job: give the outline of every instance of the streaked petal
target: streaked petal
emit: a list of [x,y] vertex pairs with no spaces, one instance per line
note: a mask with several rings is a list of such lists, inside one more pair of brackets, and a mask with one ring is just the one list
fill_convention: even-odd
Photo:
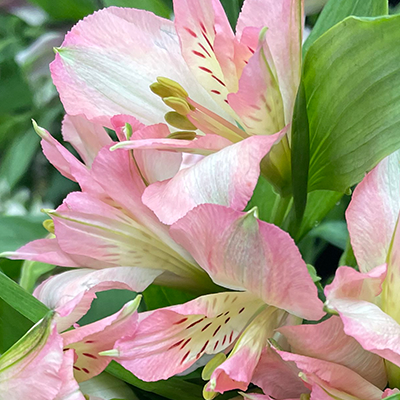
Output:
[[88,311],[93,300],[96,296],[94,293],[112,289],[125,289],[135,291],[143,291],[159,275],[163,272],[155,269],[150,270],[142,268],[118,267],[94,271],[90,269],[83,268],[70,271],[51,277],[36,288],[34,295],[41,301],[51,309],[55,309],[59,315],[57,322],[58,331],[61,332],[68,328],[81,318]]
[[192,254],[201,267],[207,271],[216,284],[232,289],[247,290],[262,300],[266,303],[285,310],[300,317],[310,319],[318,319],[323,316],[322,303],[317,296],[317,290],[308,272],[305,264],[294,242],[287,233],[275,226],[256,219],[252,212],[243,213],[221,206],[207,204],[200,206],[193,210],[171,227],[171,234],[174,239]]
[[111,360],[109,356],[99,356],[100,352],[113,348],[116,341],[125,336],[131,337],[135,333],[137,326],[137,309],[140,299],[140,297],[128,303],[118,312],[106,318],[70,331],[63,333],[64,348],[74,349],[76,357],[74,364],[74,376],[78,382],[86,381],[92,377],[97,375],[104,370]]
[[343,324],[339,317],[333,316],[320,324],[312,325],[285,326],[277,330],[287,338],[291,347],[291,351],[294,353],[340,364],[349,368],[376,386],[382,389],[386,386],[387,380],[384,364],[382,359],[376,355],[366,351],[351,337],[345,334],[343,328]]
[[159,98],[150,91],[149,85],[156,81],[157,76],[165,76],[180,83],[194,99],[215,109],[215,104],[195,80],[180,53],[179,42],[172,21],[160,18],[149,12],[128,8],[119,8],[111,7],[97,12],[81,21],[68,33],[51,66],[52,76],[66,110],[70,115],[83,114],[90,120],[111,128],[110,117],[119,114],[135,115],[142,123],[149,124],[162,122],[165,113],[170,111]]
[[153,210],[160,220],[167,224],[172,224],[199,204],[209,203],[229,206],[238,210],[244,209],[252,195],[260,173],[260,161],[269,151],[274,143],[280,139],[287,131],[284,130],[276,135],[251,137],[247,139],[223,149],[216,153],[204,158],[192,167],[180,171],[175,177],[168,181],[158,182],[148,187],[144,192],[143,201],[149,208]]
[[[135,337],[123,339],[117,342],[116,347],[120,353],[120,357],[116,360],[141,379],[148,381],[166,379],[171,376],[184,371],[188,368],[204,354],[215,354],[229,347],[236,339],[258,308],[263,305],[261,301],[244,292],[229,292],[203,296],[184,304],[154,311],[147,314],[141,319]],[[168,363],[164,362],[168,358]]]
[[348,208],[346,212],[346,217],[352,245],[359,267],[362,272],[367,272],[373,268],[386,262],[388,251],[396,225],[400,209],[400,152],[395,152],[383,160],[370,172],[367,175],[355,190]]
[[74,377],[73,368],[75,353],[72,349],[64,352],[63,363],[59,373],[62,381],[62,385],[60,390],[55,400],[85,400],[85,398],[81,392],[78,384]]
[[257,366],[268,339],[273,336],[274,330],[282,324],[287,314],[284,312],[273,307],[269,307],[261,312],[249,325],[242,334],[226,361],[216,368],[212,375],[208,387],[210,390],[222,393],[229,390],[237,389],[246,390],[252,380],[254,372]]
[[[237,23],[236,31],[239,38],[242,39],[245,27],[268,28],[267,40],[276,69],[280,89],[284,105],[286,123],[290,123],[291,119],[295,97],[300,79],[301,69],[301,52],[303,17],[303,0],[246,0],[244,4]],[[253,49],[257,49],[257,35],[252,35],[253,39],[253,43],[246,43]]]
[[52,316],[48,315],[27,332],[17,343],[0,357],[0,392],[2,396],[8,400],[19,400],[23,399],[38,400],[51,400],[55,399],[60,389],[62,381],[60,377],[59,373],[63,360],[63,345],[62,340],[58,333]]

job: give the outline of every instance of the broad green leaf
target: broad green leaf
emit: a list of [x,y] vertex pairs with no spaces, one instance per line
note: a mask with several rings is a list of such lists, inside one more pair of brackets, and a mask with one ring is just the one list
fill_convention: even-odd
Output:
[[172,14],[172,10],[161,0],[102,0],[105,7],[112,6],[125,7],[141,9],[154,12],[155,14],[165,18],[170,18]]
[[0,176],[7,181],[8,184],[11,190],[26,171],[31,163],[31,162],[37,151],[40,141],[40,137],[32,132],[29,131],[23,136],[17,140],[14,140],[12,144],[8,149],[0,166]]
[[45,216],[41,217],[15,216],[0,216],[0,252],[13,251],[30,241],[40,238],[45,237],[48,232],[42,227],[42,222],[45,218]]
[[314,27],[303,46],[303,54],[305,54],[311,45],[323,34],[332,27],[349,16],[368,17],[372,17],[386,15],[388,14],[388,0],[330,0],[325,6],[320,15]]
[[195,294],[186,292],[181,290],[162,286],[154,285],[150,285],[143,293],[143,299],[146,306],[146,310],[153,310],[159,308],[165,307],[178,304],[182,304],[195,298],[196,296]]
[[291,158],[293,206],[295,219],[294,223],[296,227],[299,227],[305,211],[307,200],[308,172],[309,168],[309,151],[310,147],[309,138],[309,126],[307,112],[307,107],[303,82],[301,80],[299,87],[294,108],[291,137]]
[[335,26],[318,39],[310,48],[305,58],[304,76],[310,131],[310,150],[309,191],[318,190],[330,190],[345,193],[382,159],[400,147],[399,125],[400,121],[400,16],[390,16],[374,19],[362,19],[350,17]]
[[310,234],[312,237],[316,237],[321,238],[339,248],[345,250],[348,238],[348,234],[347,227],[345,221],[325,221],[311,231]]
[[313,228],[318,226],[326,215],[333,209],[343,196],[343,194],[341,193],[330,191],[315,191],[308,194],[307,204],[303,219],[299,229],[295,234],[291,231],[290,227],[285,226],[284,229],[290,232],[297,243]]
[[70,0],[66,1],[42,0],[29,0],[29,2],[36,5],[40,7],[48,14],[53,18],[59,20],[71,20],[76,21],[95,11],[95,2],[91,0]]
[[34,323],[38,321],[50,310],[42,303],[9,278],[4,274],[0,272],[0,298],[26,318]]
[[267,179],[260,175],[252,197],[244,210],[247,211],[257,206],[258,210],[259,219],[267,222],[271,222],[273,208],[275,203],[278,196],[274,191],[272,186]]
[[107,372],[116,377],[142,390],[157,394],[171,400],[203,400],[202,391],[203,388],[197,385],[185,381],[175,377],[169,378],[171,379],[155,382],[144,382],[136,377],[119,364],[114,361],[112,361],[106,369]]
[[0,298],[0,354],[5,352],[8,349],[15,343],[30,329],[32,325],[32,321],[31,321],[22,315],[7,303]]

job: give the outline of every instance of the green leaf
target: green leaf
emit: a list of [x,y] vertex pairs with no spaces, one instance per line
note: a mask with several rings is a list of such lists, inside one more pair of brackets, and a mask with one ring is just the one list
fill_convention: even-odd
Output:
[[113,6],[134,8],[141,9],[154,12],[155,14],[165,18],[169,18],[172,14],[172,10],[164,3],[160,0],[103,0],[104,6],[108,7],[109,6]]
[[71,20],[76,21],[94,12],[96,8],[93,0],[71,0],[65,1],[43,0],[28,0],[32,3],[40,7],[53,18],[59,20]]
[[305,211],[307,200],[308,175],[309,165],[309,152],[310,148],[309,137],[309,126],[307,112],[307,107],[303,82],[301,80],[295,102],[291,136],[291,169],[293,202],[295,231],[299,227]]
[[3,300],[26,318],[34,323],[38,322],[49,310],[46,306],[26,291],[20,286],[9,278],[4,274],[0,272],[0,298]]
[[347,240],[345,249],[339,261],[339,266],[347,266],[355,268],[357,267],[357,262],[351,245],[350,238],[347,239]]
[[106,369],[106,372],[142,390],[157,394],[172,400],[203,400],[202,391],[203,388],[197,385],[185,381],[175,377],[169,378],[171,379],[155,382],[144,382],[136,377],[119,364],[114,361],[112,361]]
[[305,54],[311,45],[323,34],[332,27],[349,16],[368,17],[374,17],[388,14],[388,0],[330,0],[325,6],[320,15],[314,27],[303,46],[303,54]]
[[385,398],[387,400],[400,400],[400,393],[397,393]]
[[339,248],[345,250],[348,238],[348,234],[347,227],[345,221],[325,221],[318,226],[310,232],[310,236],[321,238]]
[[331,211],[344,195],[341,193],[330,191],[315,191],[308,194],[307,204],[303,219],[299,229],[296,234],[292,234],[292,236],[297,242],[301,240],[311,229],[319,225],[324,217]]
[[45,218],[45,216],[36,218],[25,216],[0,216],[0,252],[14,251],[30,241],[40,238],[45,237],[48,232],[42,227],[42,222]]
[[318,190],[330,190],[345,193],[382,159],[400,147],[399,125],[400,121],[400,97],[398,88],[400,87],[400,16],[390,16],[372,20],[350,17],[338,24],[317,40],[310,48],[305,59],[304,70],[304,79],[310,128],[310,152],[309,191]]
[[146,305],[146,310],[152,310],[173,305],[180,304],[184,303],[191,300],[197,296],[195,294],[172,288],[154,285],[150,285],[143,293],[143,298]]
[[36,153],[39,146],[40,140],[39,136],[30,131],[26,133],[23,137],[13,141],[12,145],[8,149],[0,166],[0,176],[7,181],[9,187],[11,190],[27,170],[30,165],[32,160]]
[[221,2],[224,8],[227,15],[229,21],[233,29],[235,28],[236,24],[243,2],[243,0],[221,0]]
[[3,353],[19,340],[32,326],[32,321],[23,316],[7,303],[0,298],[0,354]]
[[244,211],[248,211],[256,206],[258,209],[259,219],[267,222],[271,222],[272,218],[272,213],[276,200],[278,196],[274,191],[272,186],[267,179],[260,175],[252,197],[246,207]]
[[39,277],[55,268],[55,266],[49,264],[36,261],[25,260],[22,266],[21,273],[20,286],[26,290],[30,293],[32,293],[36,283]]

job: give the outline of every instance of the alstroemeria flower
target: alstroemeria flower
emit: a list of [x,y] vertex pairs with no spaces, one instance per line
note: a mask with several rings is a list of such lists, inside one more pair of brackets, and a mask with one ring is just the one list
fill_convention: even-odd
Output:
[[[103,128],[89,122],[82,117],[67,117],[64,121],[64,137],[70,140],[87,164],[81,162],[59,143],[45,130],[36,126],[37,132],[42,136],[42,146],[45,154],[54,166],[65,176],[79,183],[83,191],[69,194],[61,206],[54,210],[47,210],[52,219],[47,225],[52,233],[49,238],[36,240],[15,251],[2,254],[10,258],[35,260],[66,267],[99,269],[110,268],[120,268],[119,277],[125,271],[131,290],[142,291],[155,279],[161,284],[186,287],[201,291],[215,287],[207,275],[196,263],[191,256],[170,237],[168,230],[142,202],[141,198],[146,185],[143,179],[154,179],[161,174],[163,155],[156,154],[133,158],[129,152],[110,152],[106,143],[111,140],[105,133]],[[173,172],[179,169],[181,159],[179,154],[170,153],[175,157],[179,157]],[[102,137],[102,143],[96,143],[97,137]],[[139,162],[142,167],[140,172],[138,168]],[[76,271],[78,279],[81,273]],[[117,127],[118,118],[114,120]],[[100,149],[103,143],[107,146]]]
[[[113,116],[123,114],[127,118],[134,115],[140,122],[151,126],[144,129],[153,136],[132,139],[118,144],[114,148],[168,150],[208,155],[254,135],[271,135],[282,131],[268,146],[254,139],[250,147],[264,147],[260,161],[275,143],[274,156],[268,157],[264,164],[267,176],[278,181],[277,188],[287,193],[290,182],[290,139],[285,135],[292,118],[293,106],[301,74],[301,50],[303,23],[303,0],[245,0],[234,35],[219,0],[174,0],[174,22],[154,16],[146,11],[111,7],[100,11],[82,20],[68,33],[51,66],[52,76],[66,110],[71,115],[84,115],[90,120],[111,128]],[[210,170],[216,162],[216,158],[211,164],[201,164],[196,171],[175,177],[171,185],[166,181],[148,189],[144,201],[157,215],[162,222],[172,224],[195,205],[207,203],[221,204],[236,208],[234,201],[227,203],[227,197],[232,195],[225,187],[218,185],[210,195],[210,184],[203,190],[199,184],[194,194],[190,190],[183,193],[179,215],[175,215],[175,199],[170,202],[176,186],[194,186],[198,175],[211,180]],[[246,204],[257,181],[250,176],[245,182],[249,197],[243,197]],[[232,175],[223,170],[220,175],[222,181],[232,180]],[[222,164],[226,155],[221,153],[216,164]],[[258,169],[259,158],[254,156],[254,161]],[[166,198],[162,203],[152,198]],[[160,124],[165,120],[170,126]]]
[[50,314],[37,324],[21,339],[10,349],[0,357],[0,391],[2,396],[6,395],[7,399],[14,400],[28,399],[37,400],[85,400],[78,383],[85,381],[97,375],[103,371],[111,360],[111,358],[98,355],[103,351],[113,346],[116,341],[126,335],[134,335],[137,325],[137,315],[136,310],[141,297],[138,298],[128,303],[118,313],[88,325],[62,333],[58,333],[57,321],[54,317],[54,313]]
[[299,398],[311,392],[311,399],[346,399],[377,400],[381,399],[383,394],[382,389],[386,387],[387,379],[383,359],[378,356],[363,349],[354,338],[346,335],[343,330],[343,325],[339,317],[333,317],[316,325],[285,326],[277,330],[288,342],[291,352],[266,348],[262,356],[253,378],[253,383],[262,388],[265,394],[277,399]]
[[400,229],[398,222],[400,207],[400,153],[396,152],[385,159],[369,173],[356,189],[346,214],[352,246],[359,266],[360,272],[348,267],[340,267],[337,271],[333,283],[325,288],[328,309],[338,312],[343,321],[345,332],[356,339],[364,348],[381,356],[390,362],[386,362],[390,385],[398,386],[400,382],[400,308],[399,295],[400,273],[399,265]]
[[229,351],[234,346],[228,358],[213,371],[207,390],[221,392],[235,388],[246,389],[251,380],[263,349],[276,328],[283,326],[291,313],[299,318],[316,319],[323,317],[322,304],[317,295],[317,291],[297,248],[289,235],[275,226],[258,220],[254,215],[254,210],[247,213],[238,212],[222,206],[212,205],[202,205],[193,210],[171,227],[171,236],[192,254],[201,267],[208,273],[215,283],[231,290],[225,292],[203,296],[184,304],[153,311],[142,315],[135,336],[118,341],[114,350],[104,353],[118,357],[119,362],[141,379],[150,381],[164,379],[186,370],[205,354],[216,354]]

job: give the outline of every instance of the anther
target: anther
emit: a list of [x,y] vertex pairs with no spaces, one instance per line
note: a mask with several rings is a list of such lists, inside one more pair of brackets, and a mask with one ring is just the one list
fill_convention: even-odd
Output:
[[173,109],[180,114],[184,116],[186,116],[194,107],[190,106],[188,102],[184,99],[177,97],[166,97],[162,99],[165,104]]
[[187,130],[197,130],[196,126],[191,123],[188,118],[176,112],[168,112],[164,117],[167,123],[174,127],[178,129]]
[[52,219],[47,219],[42,223],[44,228],[50,233],[54,234],[55,230],[54,229],[54,223]]
[[174,81],[170,79],[163,77],[157,77],[157,82],[150,85],[151,91],[162,98],[167,97],[175,97],[184,98],[184,99],[188,97],[188,93],[186,91],[181,85]]
[[177,131],[168,135],[167,138],[172,139],[187,140],[191,140],[195,139],[197,135],[196,134],[194,131]]

